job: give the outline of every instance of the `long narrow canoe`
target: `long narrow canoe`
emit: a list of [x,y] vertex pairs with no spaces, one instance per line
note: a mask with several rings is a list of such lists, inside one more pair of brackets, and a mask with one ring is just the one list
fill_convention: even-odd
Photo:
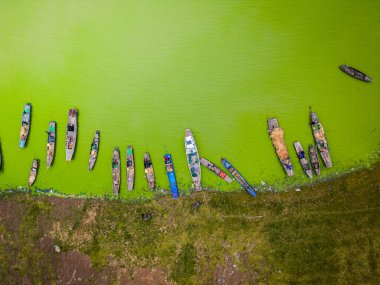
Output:
[[120,189],[120,181],[121,177],[120,164],[120,153],[119,148],[115,147],[113,151],[112,164],[112,174],[113,190],[113,194],[115,195],[119,195]]
[[46,162],[47,168],[49,168],[51,166],[54,159],[55,152],[56,138],[56,122],[54,121],[50,121],[48,129],[46,132],[48,136],[47,139],[47,146],[46,153],[47,151]]
[[332,167],[332,163],[329,149],[327,141],[322,124],[320,122],[315,112],[310,112],[310,119],[311,127],[313,134],[318,149],[320,153],[325,165],[329,168]]
[[200,158],[200,161],[203,166],[204,166],[219,177],[226,181],[226,182],[231,183],[232,181],[232,179],[223,171],[218,167],[211,162],[206,159],[202,158]]
[[268,121],[268,132],[271,139],[277,155],[282,165],[288,176],[292,176],[294,175],[293,170],[293,166],[292,166],[288,151],[283,137],[284,136],[284,132],[279,126],[278,122],[276,118],[269,118]]
[[235,179],[250,195],[255,196],[256,196],[256,193],[254,189],[247,181],[238,171],[238,170],[231,165],[226,158],[221,158],[221,162],[223,165],[230,173]]
[[196,191],[200,191],[201,189],[201,175],[200,160],[199,155],[196,144],[194,138],[194,137],[190,129],[185,130],[185,151],[187,159],[188,168],[189,168],[193,183]]
[[312,179],[312,171],[309,163],[306,157],[306,155],[299,141],[297,141],[293,143],[298,157],[301,165],[304,171],[310,179],[311,177]]
[[91,170],[92,170],[94,166],[97,159],[99,148],[100,136],[100,132],[98,129],[95,134],[91,145],[89,159],[88,169]]
[[144,154],[144,165],[146,178],[148,182],[150,190],[154,190],[155,183],[155,179],[153,165],[149,154],[148,152]]
[[0,146],[0,172],[2,169],[2,152],[1,143]]
[[36,179],[37,174],[38,170],[39,163],[38,159],[34,159],[32,165],[29,175],[28,184],[30,186],[32,186]]
[[313,145],[311,143],[309,146],[309,155],[312,167],[314,170],[317,176],[320,176],[320,166],[317,152]]
[[127,148],[126,159],[126,169],[128,190],[133,190],[135,174],[135,166],[134,161],[133,148],[132,146],[128,146]]
[[368,83],[372,82],[372,79],[368,76],[362,72],[352,67],[350,67],[346,65],[342,65],[338,67],[345,73],[352,77],[357,79]]
[[67,161],[71,161],[75,150],[77,137],[77,131],[78,127],[77,120],[78,110],[76,109],[70,109],[68,113],[68,121],[66,133],[66,159]]
[[24,105],[24,109],[22,115],[22,120],[20,134],[19,148],[24,148],[26,144],[26,143],[29,133],[31,121],[31,105],[32,104],[28,103]]
[[178,197],[178,189],[177,185],[176,178],[173,161],[172,160],[171,154],[166,154],[165,153],[164,158],[165,167],[169,182],[172,193],[173,198],[177,199]]

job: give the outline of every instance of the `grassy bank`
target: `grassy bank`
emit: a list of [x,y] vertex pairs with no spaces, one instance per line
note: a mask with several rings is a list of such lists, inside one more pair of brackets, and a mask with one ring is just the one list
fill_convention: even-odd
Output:
[[[378,284],[380,280],[380,166],[376,165],[372,170],[361,170],[337,179],[302,188],[300,192],[262,193],[254,199],[245,193],[222,193],[202,192],[177,200],[166,197],[144,203],[131,203],[94,199],[76,199],[39,196],[22,193],[2,194],[0,201],[0,279],[5,284],[23,283],[60,284],[256,284],[322,284]],[[143,220],[142,214],[152,213],[151,220]],[[192,208],[196,201],[201,201],[200,207]]]

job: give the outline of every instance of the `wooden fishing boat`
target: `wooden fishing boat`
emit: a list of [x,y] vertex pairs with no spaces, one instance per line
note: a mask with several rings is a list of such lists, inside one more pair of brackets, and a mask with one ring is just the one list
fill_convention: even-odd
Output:
[[19,148],[24,148],[26,144],[26,143],[29,133],[31,121],[31,105],[32,104],[28,103],[24,105],[24,109],[22,115],[22,120],[20,134]]
[[224,180],[229,183],[233,182],[232,181],[232,179],[223,171],[218,167],[209,161],[203,158],[200,158],[200,160],[201,164],[211,171]]
[[0,172],[2,169],[2,152],[1,143],[0,146]]
[[276,151],[278,157],[286,172],[288,176],[292,176],[294,175],[293,170],[293,166],[292,166],[288,151],[283,137],[284,135],[284,131],[279,127],[278,122],[276,118],[269,118],[268,121],[268,132]]
[[165,167],[169,182],[172,193],[172,197],[176,199],[178,198],[178,189],[177,185],[176,178],[173,161],[172,160],[171,154],[166,154],[165,153],[164,158]]
[[120,181],[121,177],[120,164],[120,153],[119,148],[115,147],[113,151],[112,164],[112,174],[113,190],[113,194],[115,195],[119,195],[120,189]]
[[126,159],[126,163],[127,169],[126,168],[127,180],[128,190],[133,190],[135,174],[135,168],[134,159],[133,150],[132,146],[128,146],[127,149]]
[[185,130],[185,149],[187,160],[188,168],[189,168],[193,183],[196,191],[200,191],[201,189],[201,172],[199,155],[195,141],[192,133],[190,129]]
[[339,66],[340,69],[341,70],[352,77],[357,79],[368,83],[372,82],[372,79],[368,76],[360,71],[354,68],[350,67],[346,65],[343,65]]
[[313,145],[311,143],[309,146],[309,155],[311,163],[312,166],[317,176],[320,176],[320,166],[317,152]]
[[77,131],[78,127],[77,120],[78,110],[76,109],[70,109],[68,113],[68,121],[66,133],[66,159],[67,161],[71,161],[74,153],[76,144],[77,136]]
[[28,183],[29,186],[32,186],[36,179],[37,173],[38,171],[39,161],[38,159],[34,159],[32,165],[29,176]]
[[315,112],[310,112],[310,117],[311,127],[316,144],[319,151],[323,160],[325,165],[329,168],[332,167],[332,163],[329,149],[323,127],[319,120]]
[[255,196],[256,196],[256,193],[254,189],[247,181],[238,171],[238,170],[231,165],[226,158],[221,158],[221,162],[223,165],[230,173],[235,179],[250,195]]
[[144,165],[146,178],[148,182],[150,190],[154,190],[155,183],[155,179],[153,165],[149,154],[148,152],[144,154]]
[[56,122],[54,121],[50,121],[48,129],[46,132],[48,134],[47,143],[47,155],[46,160],[47,168],[49,168],[51,166],[54,159],[55,152],[56,136]]
[[89,158],[88,170],[92,170],[94,166],[97,159],[99,149],[100,135],[100,131],[98,130],[96,130],[91,146]]
[[304,171],[310,179],[311,177],[312,179],[312,171],[309,163],[306,157],[306,155],[299,141],[297,141],[293,143],[298,157],[301,165]]

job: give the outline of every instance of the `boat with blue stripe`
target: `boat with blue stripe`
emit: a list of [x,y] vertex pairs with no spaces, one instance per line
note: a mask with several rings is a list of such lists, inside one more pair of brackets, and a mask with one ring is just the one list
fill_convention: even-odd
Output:
[[173,198],[177,199],[178,197],[178,189],[177,185],[175,172],[174,170],[174,166],[172,160],[171,154],[165,154],[164,157],[165,166],[168,177],[169,182],[172,193]]
[[254,189],[247,181],[238,171],[237,169],[233,167],[227,159],[223,158],[221,158],[221,162],[223,165],[231,174],[240,185],[251,195],[255,197],[256,195],[256,193]]

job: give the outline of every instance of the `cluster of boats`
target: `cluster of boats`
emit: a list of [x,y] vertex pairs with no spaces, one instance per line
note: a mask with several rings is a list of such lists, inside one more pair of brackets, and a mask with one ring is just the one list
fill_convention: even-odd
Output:
[[[221,163],[227,171],[227,173],[210,161],[203,157],[199,157],[199,152],[192,131],[186,128],[184,139],[185,153],[190,174],[195,191],[201,191],[201,164],[227,183],[231,183],[234,178],[251,196],[256,196],[255,188],[251,186],[238,170],[225,158],[221,158]],[[293,143],[299,160],[304,171],[311,179],[313,175],[313,170],[319,177],[320,173],[320,165],[318,157],[319,152],[326,167],[332,167],[330,154],[324,130],[317,116],[314,112],[310,112],[310,124],[317,148],[310,144],[308,151],[310,159],[310,165],[306,154],[299,140]],[[284,131],[280,128],[276,118],[270,118],[268,121],[268,132],[278,157],[288,177],[294,175],[292,163],[284,139]],[[71,161],[74,157],[76,145],[78,129],[78,110],[73,108],[68,111],[68,122],[66,128],[66,160]],[[112,160],[112,187],[114,195],[119,195],[121,182],[121,159],[119,147],[115,147],[113,151]],[[55,154],[56,134],[56,121],[50,121],[47,132],[46,162],[47,168],[51,167],[53,163]],[[31,104],[27,103],[23,108],[19,147],[25,148],[30,129],[31,121]],[[178,189],[172,155],[168,153],[163,157],[166,172],[173,197],[178,198]],[[135,167],[133,147],[128,145],[126,152],[126,169],[127,187],[129,191],[133,190],[135,178]],[[144,164],[145,176],[150,190],[154,190],[155,186],[155,178],[153,165],[149,152],[144,153]],[[94,167],[98,156],[100,141],[100,131],[96,130],[90,149],[88,168],[91,171]],[[32,186],[36,179],[39,165],[39,160],[34,158],[30,172],[28,182],[29,186]],[[1,165],[1,151],[0,153],[0,167]],[[233,178],[233,179],[227,174],[228,172]]]
[[[308,177],[312,178],[313,175],[312,168],[318,177],[320,174],[320,165],[317,152],[318,150],[326,167],[330,168],[332,165],[330,153],[323,127],[315,112],[310,112],[310,123],[317,149],[311,143],[308,148],[311,165],[310,165],[305,152],[300,142],[295,140],[294,147],[301,165],[304,171]],[[294,176],[293,168],[287,148],[284,139],[284,131],[280,128],[276,118],[270,118],[268,121],[268,132],[279,159],[288,176]]]

